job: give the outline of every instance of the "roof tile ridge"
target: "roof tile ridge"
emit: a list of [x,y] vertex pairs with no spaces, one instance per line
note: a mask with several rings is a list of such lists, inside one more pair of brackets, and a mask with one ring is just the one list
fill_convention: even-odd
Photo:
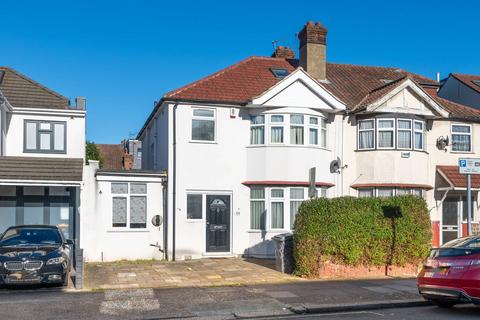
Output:
[[49,93],[54,95],[59,98],[66,100],[68,103],[70,99],[51,89],[34,80],[20,72],[10,67],[6,66],[0,66],[0,68],[3,68],[13,73],[36,86]]
[[259,58],[259,56],[251,56],[238,62],[234,64],[224,68],[214,73],[204,77],[191,83],[190,83],[179,88],[168,92],[163,96],[165,97],[171,97],[184,91],[195,87],[200,84],[224,74],[226,72],[234,69],[242,65],[255,59]]

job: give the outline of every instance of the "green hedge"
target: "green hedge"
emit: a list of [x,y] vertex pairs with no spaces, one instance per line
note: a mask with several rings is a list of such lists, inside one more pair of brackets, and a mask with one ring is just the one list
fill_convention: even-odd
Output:
[[[316,276],[322,261],[330,261],[341,264],[350,265],[381,266],[387,265],[402,266],[412,263],[419,263],[428,253],[431,243],[431,223],[425,200],[419,197],[407,195],[387,198],[361,198],[345,197],[329,199],[322,198],[305,201],[300,207],[295,221],[294,250],[296,274],[306,276]],[[386,217],[384,213],[384,207],[398,206],[401,210],[401,216],[396,218]]]

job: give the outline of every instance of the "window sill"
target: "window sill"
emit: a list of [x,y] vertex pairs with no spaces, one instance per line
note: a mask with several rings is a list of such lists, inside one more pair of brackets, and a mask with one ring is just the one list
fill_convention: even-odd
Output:
[[189,143],[200,144],[218,144],[217,141],[210,141],[204,140],[206,141],[200,140],[189,140]]
[[332,151],[331,149],[317,146],[313,145],[300,145],[282,144],[263,144],[259,145],[248,145],[247,148],[257,148],[274,147],[272,148],[283,147],[302,148],[314,149],[328,151]]
[[110,229],[112,228],[105,230],[109,233],[145,233],[150,232],[150,230],[145,228],[131,229],[122,228],[116,229]]
[[428,154],[430,153],[424,150],[406,149],[355,149],[354,152],[364,152],[381,151],[379,152],[389,151],[408,152],[423,153]]
[[457,154],[474,154],[474,152],[472,151],[455,151],[451,150],[450,153]]

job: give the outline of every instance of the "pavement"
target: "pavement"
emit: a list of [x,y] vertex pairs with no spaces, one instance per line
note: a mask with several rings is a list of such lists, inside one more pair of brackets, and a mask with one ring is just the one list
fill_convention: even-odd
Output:
[[0,290],[0,308],[5,319],[171,319],[228,319],[266,317],[298,317],[300,313],[320,312],[333,315],[342,310],[353,312],[373,312],[394,306],[412,307],[426,304],[416,293],[415,280],[393,279],[380,279],[382,280],[288,282],[284,283],[204,287],[147,288],[78,292],[52,288],[25,290]]
[[303,279],[275,271],[275,260],[234,258],[218,259],[206,259],[170,262],[164,261],[121,261],[109,263],[86,263],[85,289],[105,289],[161,288],[180,287],[196,287],[242,285],[294,282],[304,281]]

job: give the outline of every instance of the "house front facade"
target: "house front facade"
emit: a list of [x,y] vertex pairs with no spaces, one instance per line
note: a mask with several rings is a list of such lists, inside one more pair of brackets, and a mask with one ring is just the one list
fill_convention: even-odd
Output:
[[[465,234],[466,208],[465,178],[458,174],[457,162],[460,157],[473,157],[479,152],[480,142],[474,135],[479,129],[480,111],[443,99],[437,95],[439,83],[398,68],[373,67],[330,63],[326,61],[327,31],[320,23],[307,23],[299,34],[299,60],[289,48],[278,47],[272,57],[251,57],[198,81],[166,94],[155,107],[138,136],[142,143],[142,168],[150,170],[167,172],[165,249],[173,259],[244,255],[267,258],[274,254],[273,236],[293,230],[295,215],[301,202],[312,196],[326,197],[351,196],[388,196],[404,194],[414,194],[425,198],[430,212],[434,235],[433,244],[437,245]],[[478,223],[477,194],[480,182],[474,179],[474,222]],[[315,168],[315,190],[308,189],[310,168]]]

